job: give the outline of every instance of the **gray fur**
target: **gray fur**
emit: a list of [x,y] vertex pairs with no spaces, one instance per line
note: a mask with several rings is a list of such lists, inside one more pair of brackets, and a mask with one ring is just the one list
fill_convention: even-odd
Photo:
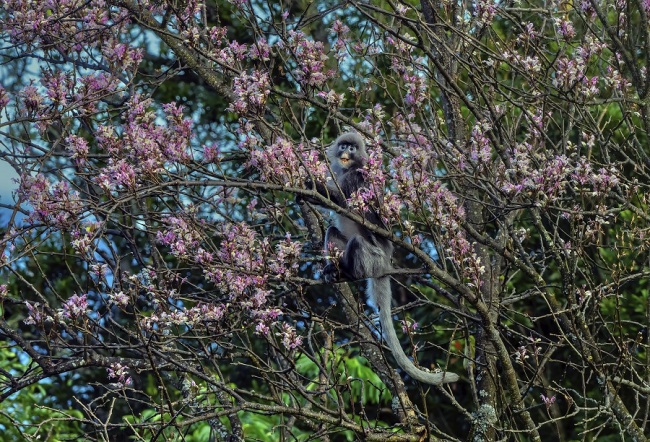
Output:
[[[323,277],[327,283],[338,279],[341,273],[348,278],[357,279],[368,278],[367,289],[368,295],[378,308],[382,335],[400,367],[411,377],[421,382],[434,385],[458,381],[458,375],[448,372],[431,373],[416,367],[405,354],[394,328],[391,308],[392,298],[390,276],[383,276],[392,269],[391,262],[393,246],[390,241],[373,233],[361,225],[343,216],[337,216],[335,224],[328,229],[325,236],[325,255],[329,255],[328,244],[332,244],[337,248],[344,251],[338,263],[327,260],[327,264],[323,271]],[[342,207],[347,207],[347,200],[352,194],[365,185],[364,176],[361,170],[368,158],[363,139],[359,134],[351,132],[340,136],[328,149],[328,157],[336,182],[327,186],[317,183],[316,188],[318,192]],[[382,225],[380,218],[374,212],[365,214],[367,220],[377,225]]]

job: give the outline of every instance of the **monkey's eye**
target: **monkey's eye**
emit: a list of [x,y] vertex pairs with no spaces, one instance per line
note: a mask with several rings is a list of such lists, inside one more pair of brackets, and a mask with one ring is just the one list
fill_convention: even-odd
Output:
[[349,145],[348,150],[351,153],[355,153],[356,151],[356,146],[352,145]]

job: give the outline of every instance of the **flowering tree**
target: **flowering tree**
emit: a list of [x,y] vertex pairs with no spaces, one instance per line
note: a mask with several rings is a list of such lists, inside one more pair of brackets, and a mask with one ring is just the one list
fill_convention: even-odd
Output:
[[[650,158],[647,135],[650,130],[648,0],[599,0],[527,2],[363,1],[288,2],[165,0],[7,0],[0,13],[4,82],[0,92],[2,158],[20,174],[13,201],[0,201],[12,213],[0,239],[0,328],[4,351],[14,355],[11,365],[0,365],[1,426],[29,437],[56,437],[56,431],[101,440],[355,440],[503,440],[572,440],[601,438],[643,440],[650,413],[648,258]],[[421,368],[459,373],[462,381],[442,387],[423,386],[402,375],[383,346],[373,310],[355,280],[327,287],[318,280],[325,216],[311,202],[360,223],[366,210],[376,210],[386,225],[367,227],[394,242],[394,314],[404,347]],[[325,148],[342,130],[356,130],[366,138],[371,156],[364,170],[368,185],[341,208],[305,184],[329,179]],[[12,414],[36,385],[58,393],[31,418]]]

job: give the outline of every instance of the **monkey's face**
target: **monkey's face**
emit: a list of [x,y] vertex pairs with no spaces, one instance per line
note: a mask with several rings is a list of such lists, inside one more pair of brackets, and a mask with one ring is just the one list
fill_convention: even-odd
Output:
[[336,154],[340,167],[344,170],[354,167],[359,167],[361,164],[360,158],[360,154],[358,148],[356,144],[346,143],[340,143],[338,146],[337,152]]

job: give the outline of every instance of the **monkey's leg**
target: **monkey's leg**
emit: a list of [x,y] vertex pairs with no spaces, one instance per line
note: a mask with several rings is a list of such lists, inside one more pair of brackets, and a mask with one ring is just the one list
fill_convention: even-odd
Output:
[[387,251],[360,235],[356,235],[349,240],[346,247],[346,250],[341,259],[341,270],[355,279],[370,278],[377,278],[385,276],[386,272],[390,270],[390,262],[386,255]]
[[334,262],[329,258],[332,247],[341,251],[346,251],[348,239],[337,227],[332,226],[328,228],[325,236],[324,247],[324,251],[326,258],[326,265],[323,270],[323,279],[329,283],[339,279],[339,271],[340,263]]
[[344,253],[341,259],[341,270],[354,279],[372,277],[368,272],[368,261],[370,257],[368,250],[369,246],[365,239],[358,235],[351,238],[348,242]]

